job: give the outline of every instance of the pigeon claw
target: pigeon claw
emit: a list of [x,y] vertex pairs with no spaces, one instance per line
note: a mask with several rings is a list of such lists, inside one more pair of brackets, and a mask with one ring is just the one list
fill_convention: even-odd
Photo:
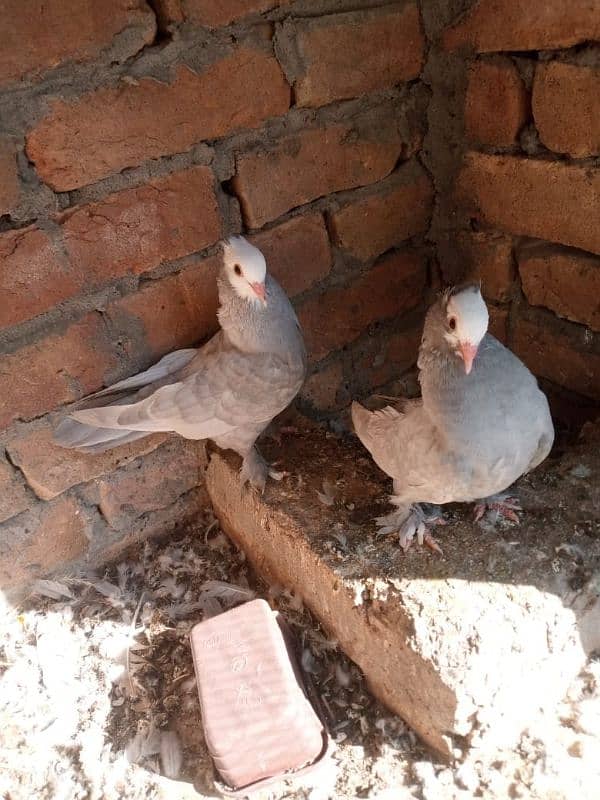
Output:
[[446,520],[438,514],[428,516],[419,505],[403,507],[392,513],[375,519],[379,529],[377,535],[384,535],[390,533],[397,533],[399,537],[399,545],[405,553],[411,548],[416,538],[418,544],[425,547],[440,555],[444,555],[442,550],[428,530],[429,526],[440,525],[447,525]]
[[443,556],[443,551],[435,539],[427,531],[423,537],[423,544],[433,552]]
[[243,459],[240,471],[240,479],[243,485],[249,483],[253,490],[263,495],[266,485],[266,481],[269,474],[269,468],[266,462],[254,447]]
[[256,476],[252,478],[246,478],[243,482],[243,486],[247,483],[249,484],[252,490],[261,495],[265,493],[264,492],[266,487],[266,478],[262,476]]
[[520,520],[518,515],[515,510],[507,507],[500,507],[492,506],[492,508],[496,510],[505,518],[513,522],[518,525],[520,525]]
[[501,516],[517,525],[521,523],[517,512],[522,512],[522,507],[518,498],[513,496],[501,495],[495,495],[481,501],[474,506],[474,519],[476,522],[482,519],[487,511],[495,511]]

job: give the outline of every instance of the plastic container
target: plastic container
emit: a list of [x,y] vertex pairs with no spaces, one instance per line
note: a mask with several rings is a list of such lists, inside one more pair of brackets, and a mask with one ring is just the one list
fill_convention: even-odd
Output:
[[203,726],[208,748],[219,774],[234,796],[245,796],[281,778],[301,775],[313,769],[324,760],[329,751],[330,741],[322,722],[309,701],[286,626],[264,600],[251,601],[196,625],[190,636],[201,707]]

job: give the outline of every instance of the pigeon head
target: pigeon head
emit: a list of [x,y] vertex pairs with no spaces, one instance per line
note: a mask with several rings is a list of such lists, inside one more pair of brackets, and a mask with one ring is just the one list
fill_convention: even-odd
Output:
[[443,295],[443,307],[445,314],[445,326],[444,337],[450,348],[463,362],[466,375],[470,373],[475,358],[481,341],[487,332],[489,319],[486,305],[483,299],[478,285],[469,284],[451,289]]
[[262,253],[241,236],[235,236],[229,238],[224,244],[224,265],[223,269],[225,276],[238,296],[254,303],[266,305],[267,299],[265,283],[266,275],[266,262]]

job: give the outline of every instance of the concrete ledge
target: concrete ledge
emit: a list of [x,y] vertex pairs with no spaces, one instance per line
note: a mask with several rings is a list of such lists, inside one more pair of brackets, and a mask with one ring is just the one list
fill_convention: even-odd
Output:
[[[376,697],[405,719],[440,756],[449,758],[471,745],[497,747],[511,742],[540,708],[558,701],[586,660],[580,629],[586,628],[588,650],[594,646],[590,614],[598,615],[597,593],[589,597],[595,578],[591,574],[574,590],[582,561],[558,550],[579,518],[599,517],[598,460],[594,461],[592,477],[571,480],[563,476],[570,464],[553,462],[517,487],[527,510],[522,526],[487,531],[469,521],[470,510],[451,510],[451,525],[442,530],[443,559],[421,549],[402,554],[394,537],[375,537],[373,517],[386,508],[387,481],[358,446],[307,426],[296,437],[286,437],[281,447],[269,441],[262,449],[270,460],[280,460],[289,474],[279,484],[271,480],[263,497],[239,486],[239,460],[231,454],[213,453],[207,472],[207,488],[224,530],[240,545],[257,571],[268,580],[293,588],[366,675]],[[586,534],[576,546],[590,563],[600,564],[600,540]],[[324,483],[335,502],[329,506],[318,499]],[[564,497],[566,510],[558,508],[557,496]],[[577,491],[579,500],[571,505],[567,499]]]

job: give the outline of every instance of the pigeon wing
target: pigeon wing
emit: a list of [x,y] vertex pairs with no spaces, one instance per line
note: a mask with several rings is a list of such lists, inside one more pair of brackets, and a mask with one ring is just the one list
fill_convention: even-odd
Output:
[[201,439],[219,436],[246,425],[269,421],[287,405],[301,386],[304,370],[282,357],[268,354],[246,354],[230,347],[225,346],[204,354],[196,371],[186,370],[186,377],[174,383],[162,386],[140,402],[74,412],[72,416],[76,421],[99,427],[144,431],[175,431],[188,438]]

